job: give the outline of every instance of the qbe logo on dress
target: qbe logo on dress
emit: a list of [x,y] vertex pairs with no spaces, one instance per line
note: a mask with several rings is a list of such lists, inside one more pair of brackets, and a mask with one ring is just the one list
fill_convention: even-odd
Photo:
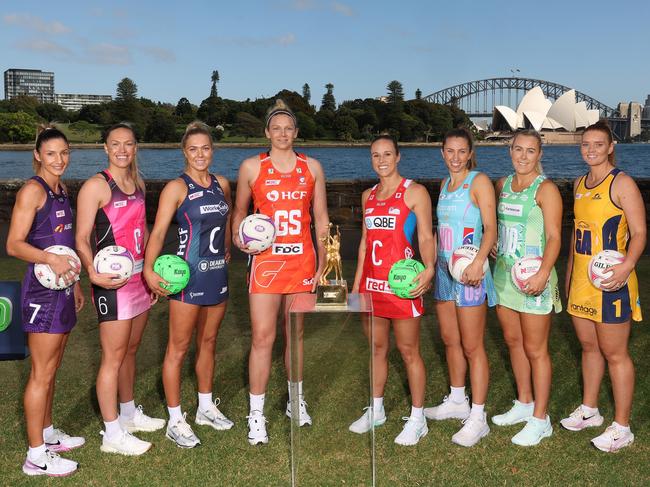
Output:
[[13,306],[11,300],[6,297],[2,296],[0,298],[0,332],[4,331],[8,328],[11,323],[12,319]]
[[365,222],[367,230],[381,229],[394,230],[396,225],[396,216],[375,216],[373,217],[365,217]]

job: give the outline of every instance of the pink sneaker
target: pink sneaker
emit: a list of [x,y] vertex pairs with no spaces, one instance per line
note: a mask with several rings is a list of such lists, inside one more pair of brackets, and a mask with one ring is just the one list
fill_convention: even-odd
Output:
[[581,405],[573,411],[570,416],[561,420],[560,423],[565,429],[572,431],[579,431],[589,427],[594,427],[601,426],[604,420],[597,410],[595,413],[586,413]]
[[601,451],[608,452],[615,452],[627,446],[631,445],[634,441],[634,435],[631,431],[622,429],[619,425],[613,423],[602,434],[591,440],[592,444]]

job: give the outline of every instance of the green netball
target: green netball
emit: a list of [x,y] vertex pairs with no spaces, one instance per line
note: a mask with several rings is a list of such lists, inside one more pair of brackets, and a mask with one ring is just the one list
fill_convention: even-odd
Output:
[[390,288],[398,297],[406,299],[412,299],[409,293],[418,284],[413,282],[413,279],[421,272],[425,269],[424,265],[418,261],[413,259],[403,259],[393,264],[389,272],[388,279],[388,283]]
[[154,271],[162,278],[170,284],[160,286],[167,290],[172,294],[176,294],[186,287],[190,278],[190,270],[187,262],[177,255],[166,254],[158,257],[154,264]]

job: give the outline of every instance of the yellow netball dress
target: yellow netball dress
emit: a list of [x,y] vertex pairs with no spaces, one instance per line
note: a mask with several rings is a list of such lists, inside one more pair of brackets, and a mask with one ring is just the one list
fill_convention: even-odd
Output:
[[616,291],[607,292],[597,289],[590,281],[588,275],[588,265],[592,256],[603,250],[617,250],[623,254],[627,253],[627,244],[629,237],[627,221],[623,211],[611,200],[611,185],[621,170],[614,168],[601,183],[590,189],[586,183],[587,175],[583,176],[578,183],[574,197],[574,233],[573,266],[570,285],[568,311],[571,315],[603,323],[623,323],[629,320],[641,321],[642,317],[638,289],[638,283],[635,271],[631,273],[627,284]]

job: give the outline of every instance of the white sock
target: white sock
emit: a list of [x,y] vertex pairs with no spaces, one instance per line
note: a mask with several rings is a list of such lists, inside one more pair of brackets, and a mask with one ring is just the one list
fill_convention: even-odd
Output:
[[29,446],[28,453],[28,459],[33,462],[34,462],[46,451],[46,447],[44,443],[41,445],[33,448]]
[[198,392],[198,406],[200,410],[204,411],[209,410],[212,404],[213,406],[212,392],[208,393],[204,393]]
[[626,426],[621,425],[615,421],[611,424],[624,432],[628,432],[628,434],[631,430],[629,424]]
[[265,394],[260,394],[256,395],[251,393],[249,393],[250,408],[250,412],[254,411],[258,411],[263,414],[265,398]]
[[46,440],[52,436],[54,432],[54,428],[53,425],[51,425],[43,429],[43,436],[44,440]]
[[516,402],[523,406],[530,407],[534,407],[534,401],[527,403],[520,401],[517,398]]
[[136,408],[134,400],[129,401],[124,403],[120,403],[120,416],[121,416],[126,419],[131,419],[133,418],[135,414]]
[[373,411],[376,413],[383,412],[384,410],[384,403],[383,405],[384,398],[382,397],[373,397]]
[[411,414],[410,417],[416,419],[420,420],[424,420],[424,418],[423,407],[418,407],[412,406],[411,410]]
[[114,438],[122,433],[123,431],[118,419],[113,420],[115,421],[104,421],[105,429],[105,438]]
[[[296,384],[298,384],[298,391],[299,399],[302,399],[303,397],[303,381],[300,381]],[[291,382],[289,381],[287,381],[288,387],[289,398],[291,398]]]
[[462,404],[465,400],[465,386],[459,387],[450,386],[450,392],[449,399],[455,403],[460,404]]
[[470,414],[476,416],[476,415],[480,415],[482,416],[484,412],[484,404],[479,405],[474,403],[472,403]]
[[597,407],[595,408],[590,407],[583,404],[582,403],[581,407],[584,412],[591,415],[597,414],[599,413],[599,409]]
[[180,405],[173,407],[167,407],[169,415],[169,422],[170,424],[174,424],[180,420],[184,419],[183,418],[182,410]]

